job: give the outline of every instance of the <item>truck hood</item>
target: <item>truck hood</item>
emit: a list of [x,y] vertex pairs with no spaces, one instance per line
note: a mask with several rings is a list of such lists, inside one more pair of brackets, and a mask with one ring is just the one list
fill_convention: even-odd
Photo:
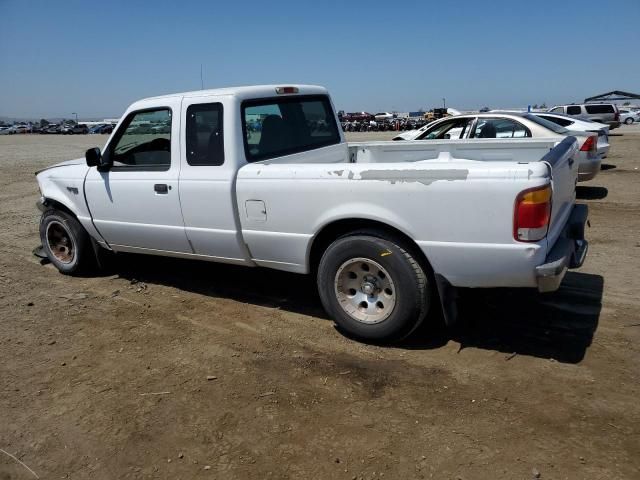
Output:
[[[85,158],[79,158],[77,159],[65,161],[52,165],[41,170],[35,172],[36,176],[43,172],[53,169],[62,167],[73,166],[84,165],[86,168],[86,162]],[[86,169],[85,172],[86,174]]]

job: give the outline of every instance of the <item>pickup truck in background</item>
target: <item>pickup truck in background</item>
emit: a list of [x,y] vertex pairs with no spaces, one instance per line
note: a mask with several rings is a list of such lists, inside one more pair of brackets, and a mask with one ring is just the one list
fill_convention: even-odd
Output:
[[74,274],[92,266],[101,250],[162,255],[269,268],[315,275],[322,304],[341,329],[366,341],[390,341],[408,336],[430,313],[442,306],[447,323],[455,319],[456,288],[531,287],[543,292],[557,290],[567,269],[581,266],[588,248],[584,236],[587,207],[575,204],[578,144],[573,137],[553,138],[485,139],[346,143],[328,93],[322,87],[297,85],[242,87],[176,94],[140,100],[129,107],[104,147],[87,150],[85,158],[61,163],[37,173],[42,214],[39,228],[44,252],[61,273]]

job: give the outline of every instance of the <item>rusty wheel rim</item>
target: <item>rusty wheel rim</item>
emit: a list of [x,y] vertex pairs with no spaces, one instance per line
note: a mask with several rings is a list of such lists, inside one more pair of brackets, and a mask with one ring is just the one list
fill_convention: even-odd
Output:
[[56,221],[51,221],[48,225],[46,231],[46,238],[49,249],[55,258],[60,262],[66,264],[72,263],[75,257],[75,253],[76,249],[74,240],[67,227],[60,222]]

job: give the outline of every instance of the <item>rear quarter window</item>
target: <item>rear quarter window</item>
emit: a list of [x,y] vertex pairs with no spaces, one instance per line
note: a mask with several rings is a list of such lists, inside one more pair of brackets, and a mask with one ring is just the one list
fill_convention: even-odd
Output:
[[613,105],[585,105],[585,107],[586,111],[590,114],[615,113]]
[[581,108],[580,106],[567,106],[567,111],[565,112],[569,115],[579,115],[582,113]]
[[544,115],[538,115],[538,117],[548,121],[554,123],[563,127],[566,127],[573,124],[575,122],[569,119],[550,116]]

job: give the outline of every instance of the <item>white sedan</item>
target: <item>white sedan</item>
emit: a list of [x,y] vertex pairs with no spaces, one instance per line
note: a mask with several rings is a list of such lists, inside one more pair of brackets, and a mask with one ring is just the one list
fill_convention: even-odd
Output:
[[563,127],[570,131],[585,132],[594,132],[598,134],[597,151],[601,158],[606,158],[608,154],[610,146],[608,137],[609,133],[609,126],[601,123],[580,119],[562,114],[543,112],[533,112],[534,115],[554,123]]
[[640,122],[640,110],[635,110],[619,109],[620,117],[620,122],[629,125],[635,122]]
[[437,120],[419,129],[401,133],[392,140],[417,140],[487,138],[499,139],[516,138],[551,138],[556,137],[560,140],[567,136],[576,137],[580,145],[579,166],[579,181],[587,181],[595,177],[600,170],[602,156],[598,151],[598,141],[597,132],[571,131],[557,124],[544,119],[530,113],[512,112],[489,112],[460,115]]

